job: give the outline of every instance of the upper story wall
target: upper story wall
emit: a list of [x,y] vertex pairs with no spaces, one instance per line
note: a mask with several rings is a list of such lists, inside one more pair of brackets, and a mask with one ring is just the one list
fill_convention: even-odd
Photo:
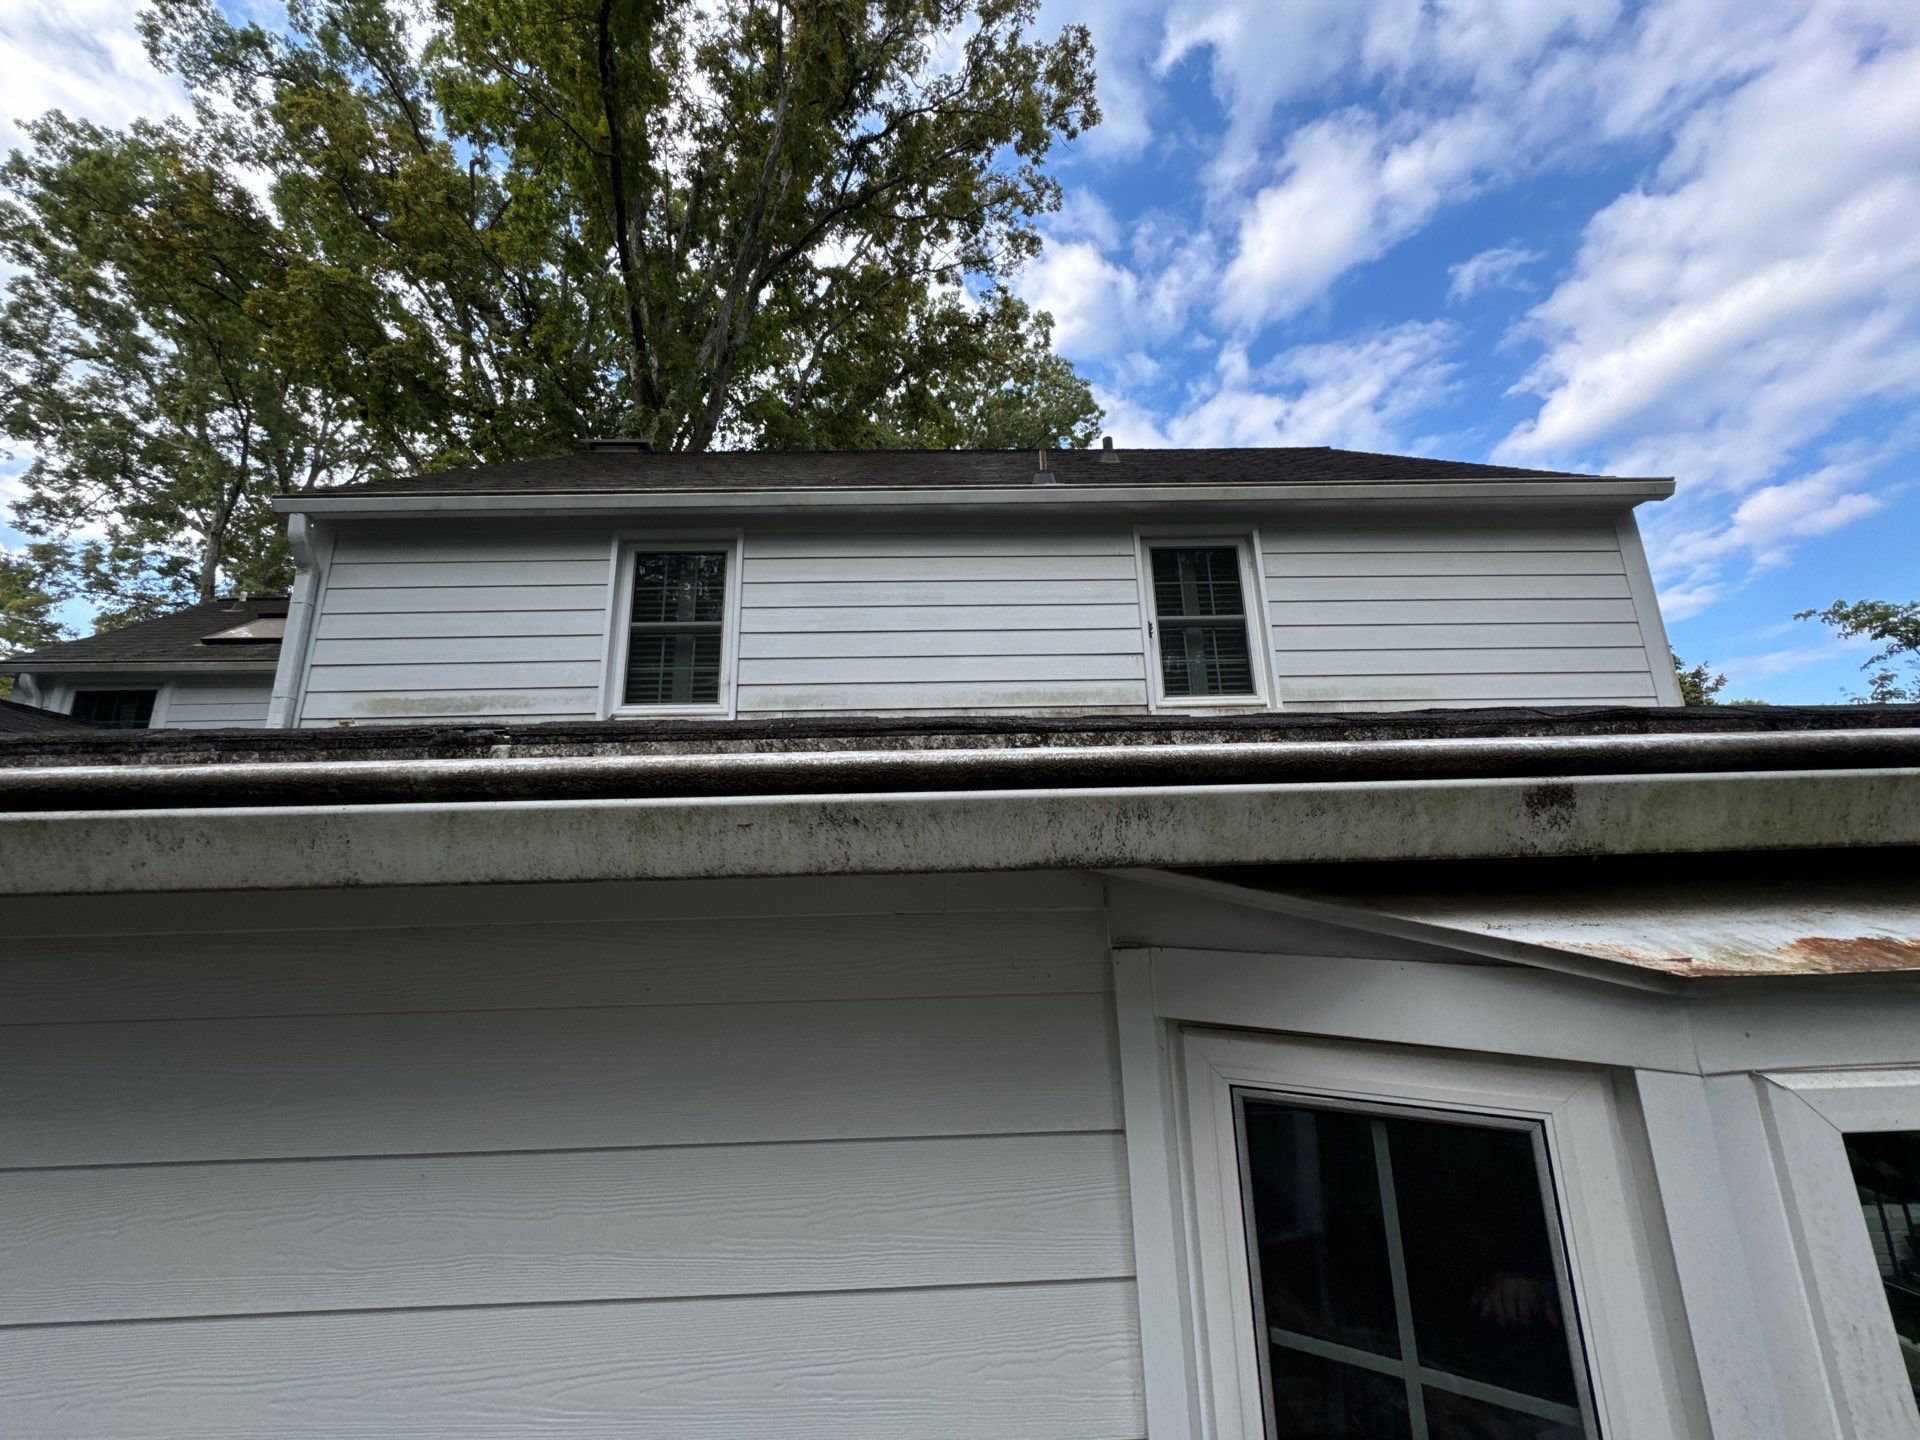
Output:
[[[721,528],[639,530],[609,520],[335,521],[317,584],[314,627],[296,688],[296,724],[597,718],[610,712],[627,600],[619,582],[621,546],[643,541],[737,543],[738,577],[728,599],[731,681],[724,694],[738,716],[1022,712],[1060,714],[1194,708],[1156,699],[1149,669],[1154,646],[1140,537],[1128,519],[1089,516],[1072,524],[843,522],[836,525],[740,521]],[[1207,527],[1200,539],[1244,544],[1262,698],[1250,708],[1365,710],[1475,704],[1659,703],[1669,682],[1658,615],[1631,517],[1547,511],[1542,518],[1454,518],[1430,522],[1346,516]]]

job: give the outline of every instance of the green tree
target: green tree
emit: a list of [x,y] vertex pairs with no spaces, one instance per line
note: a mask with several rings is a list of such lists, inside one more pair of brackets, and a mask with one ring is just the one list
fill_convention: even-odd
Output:
[[1707,706],[1721,703],[1715,698],[1727,683],[1725,675],[1714,673],[1709,665],[1704,663],[1688,667],[1677,653],[1670,651],[1670,657],[1679,685],[1683,704],[1687,706]]
[[1881,647],[1860,666],[1869,678],[1866,694],[1853,693],[1848,697],[1855,703],[1920,703],[1920,602],[1836,601],[1824,609],[1796,612],[1795,619],[1817,618],[1845,638],[1864,637],[1881,643]]
[[42,542],[33,553],[100,607],[105,626],[215,595],[223,584],[261,591],[285,583],[286,556],[281,524],[265,503],[272,493],[350,477],[367,461],[349,401],[323,391],[273,327],[272,299],[289,269],[289,249],[278,225],[231,174],[234,157],[209,125],[138,125],[119,133],[55,115],[31,126],[32,148],[0,167],[0,257],[16,269],[0,302],[0,429],[32,449],[15,523]]
[[[0,550],[0,660],[32,651],[68,637],[54,612],[62,597],[43,580],[44,562],[27,554]],[[13,676],[0,676],[0,699],[12,693]]]
[[296,0],[283,31],[230,20],[213,0],[156,0],[141,18],[150,53],[180,76],[196,103],[186,118],[114,132],[49,114],[0,174],[0,257],[12,271],[0,307],[0,430],[34,455],[17,519],[111,624],[223,589],[267,590],[285,582],[286,554],[266,496],[306,486],[554,452],[596,433],[640,436],[663,448],[1086,445],[1102,419],[1087,383],[1051,351],[1051,324],[1009,290],[1060,191],[1043,166],[1052,144],[1095,122],[1090,40],[1079,26],[1036,39],[1037,0],[598,0],[582,7],[537,0]]

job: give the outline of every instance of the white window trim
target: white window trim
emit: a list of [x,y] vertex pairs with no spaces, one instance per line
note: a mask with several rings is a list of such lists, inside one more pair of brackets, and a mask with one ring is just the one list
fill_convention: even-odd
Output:
[[1183,1035],[1183,1112],[1192,1255],[1187,1270],[1196,1316],[1192,1339],[1202,1434],[1218,1440],[1252,1440],[1264,1433],[1259,1362],[1252,1327],[1253,1305],[1232,1099],[1234,1088],[1251,1088],[1379,1106],[1431,1108],[1537,1121],[1546,1134],[1571,1281],[1578,1301],[1599,1429],[1608,1440],[1681,1440],[1686,1414],[1672,1366],[1677,1338],[1662,1311],[1642,1216],[1643,1198],[1630,1177],[1627,1142],[1606,1075],[1595,1070],[1274,1036],[1250,1037],[1203,1031]]
[[1894,1068],[1765,1074],[1757,1077],[1800,1268],[1813,1311],[1823,1364],[1842,1418],[1842,1434],[1864,1440],[1920,1434],[1920,1420],[1865,1226],[1844,1145],[1846,1133],[1920,1129],[1920,1068]]
[[47,708],[71,717],[79,693],[91,691],[132,690],[154,689],[155,693],[154,706],[146,730],[165,728],[168,722],[168,711],[174,686],[167,680],[99,680],[89,678],[64,681],[53,690],[53,699]]
[[[1134,529],[1139,612],[1150,709],[1155,712],[1181,713],[1196,711],[1278,709],[1264,571],[1257,530],[1228,531],[1171,527],[1153,527]],[[1151,550],[1175,546],[1232,546],[1238,555],[1254,694],[1245,696],[1171,697],[1164,694],[1158,623],[1152,589]]]
[[[607,643],[600,690],[599,713],[606,718],[702,717],[733,718],[737,710],[737,680],[742,584],[743,537],[740,531],[621,531],[614,534],[606,624]],[[710,705],[625,705],[623,681],[627,657],[634,556],[641,551],[703,550],[725,550],[728,569],[724,606],[718,701]]]

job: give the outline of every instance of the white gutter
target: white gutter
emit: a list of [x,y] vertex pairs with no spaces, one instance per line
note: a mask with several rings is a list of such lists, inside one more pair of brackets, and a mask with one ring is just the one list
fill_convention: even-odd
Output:
[[453,514],[491,515],[722,511],[743,510],[787,516],[832,511],[1065,511],[1093,503],[1145,508],[1191,509],[1196,506],[1341,505],[1359,502],[1405,504],[1527,500],[1589,505],[1636,504],[1668,497],[1675,488],[1671,478],[1586,480],[1396,481],[1215,485],[1054,485],[680,490],[652,489],[591,493],[540,491],[478,494],[330,494],[324,490],[272,498],[279,513],[400,518]]
[[1904,768],[1590,777],[731,797],[24,813],[0,817],[0,896],[834,874],[1201,866],[1361,860],[1702,852],[1920,844],[1920,770]]

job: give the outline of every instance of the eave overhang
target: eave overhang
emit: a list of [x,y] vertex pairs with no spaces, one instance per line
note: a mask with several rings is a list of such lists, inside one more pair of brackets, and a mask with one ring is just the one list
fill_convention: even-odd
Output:
[[1515,502],[1562,507],[1626,508],[1672,495],[1675,483],[1671,478],[1427,480],[1235,485],[1109,485],[1036,483],[1022,486],[701,489],[600,492],[517,491],[488,493],[332,494],[323,490],[276,497],[271,502],[278,512],[328,518],[420,518],[453,515],[482,516],[748,513],[785,517],[827,514],[888,514],[908,510],[937,514],[1004,512],[1031,515],[1069,513],[1093,503],[1133,511],[1244,511],[1265,506],[1332,508],[1361,505],[1462,507]]

